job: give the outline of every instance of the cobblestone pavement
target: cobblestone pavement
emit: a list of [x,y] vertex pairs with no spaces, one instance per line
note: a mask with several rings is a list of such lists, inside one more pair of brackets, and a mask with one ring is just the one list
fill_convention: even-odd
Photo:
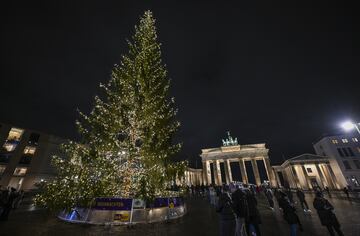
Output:
[[[201,198],[188,199],[188,214],[181,219],[168,223],[161,223],[146,225],[137,225],[132,228],[120,226],[95,226],[71,224],[63,222],[41,210],[37,210],[29,211],[28,207],[23,207],[12,212],[7,222],[0,222],[0,236],[11,235],[49,235],[53,236],[60,235],[104,235],[159,236],[166,235],[173,236],[182,235],[189,236],[193,235],[208,236],[218,235],[218,217],[214,209],[209,205],[207,201]],[[360,236],[360,205],[358,202],[335,198],[328,198],[335,208],[336,214],[341,224],[345,236]],[[261,227],[262,235],[275,236],[290,235],[287,223],[283,219],[281,213],[275,203],[275,211],[270,210],[264,197],[259,195],[259,208],[262,218],[262,223]],[[312,207],[313,195],[307,193],[306,198],[313,213],[305,215],[298,207],[298,214],[304,226],[305,231],[298,235],[306,235],[317,236],[328,235],[326,228],[321,225],[315,210]]]

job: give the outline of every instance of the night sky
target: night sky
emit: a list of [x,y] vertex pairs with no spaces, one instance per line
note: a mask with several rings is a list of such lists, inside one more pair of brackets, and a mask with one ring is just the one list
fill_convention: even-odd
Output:
[[88,1],[66,4],[61,1],[47,1],[41,4],[30,1],[22,3],[17,1],[12,5],[1,7],[1,49],[0,122],[37,130],[66,138],[77,139],[75,124],[78,109],[88,113],[93,103],[93,96],[100,92],[98,85],[109,80],[112,66],[120,61],[120,55],[127,52],[126,38],[130,38],[139,19],[145,10],[152,10],[157,21],[159,39],[162,44],[163,59],[167,66],[172,83],[171,95],[175,97],[179,110],[178,119],[183,123],[176,139],[183,142],[183,149],[177,158],[196,160],[202,148],[219,147],[228,130],[243,144],[265,142],[270,150],[271,163],[282,163],[282,156],[288,158],[307,152],[313,152],[312,143],[322,135],[339,132],[339,122],[349,118],[360,121],[360,73],[359,68],[360,42],[358,9],[341,1],[331,4],[327,1],[318,6],[301,4],[288,5],[285,1],[276,4],[271,1],[237,1],[224,3],[205,1],[122,1],[99,1],[97,5]]

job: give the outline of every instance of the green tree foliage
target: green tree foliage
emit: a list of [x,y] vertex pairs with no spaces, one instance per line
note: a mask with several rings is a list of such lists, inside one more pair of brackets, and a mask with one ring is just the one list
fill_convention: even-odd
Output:
[[166,189],[174,178],[182,176],[186,167],[186,162],[176,163],[171,160],[172,156],[178,152],[181,146],[180,144],[173,144],[172,139],[180,124],[175,118],[177,111],[174,105],[174,99],[169,97],[169,91],[170,81],[167,76],[167,71],[161,60],[160,45],[157,41],[155,22],[151,12],[147,11],[140,20],[140,24],[135,27],[135,33],[132,40],[128,42],[129,50],[128,54],[122,56],[121,63],[113,68],[110,81],[105,85],[100,85],[104,92],[103,98],[96,96],[94,107],[88,116],[80,112],[80,120],[76,122],[82,139],[80,143],[70,142],[62,146],[67,158],[54,157],[54,164],[58,171],[57,178],[45,186],[44,192],[36,197],[36,203],[52,209],[69,209],[77,205],[89,206],[95,197],[115,196],[126,197],[137,197],[150,200],[157,196],[163,196],[167,195]]

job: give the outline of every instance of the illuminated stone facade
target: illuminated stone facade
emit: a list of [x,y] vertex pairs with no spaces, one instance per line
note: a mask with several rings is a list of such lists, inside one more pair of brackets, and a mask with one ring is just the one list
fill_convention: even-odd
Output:
[[328,157],[311,154],[303,154],[287,160],[281,165],[273,167],[278,185],[280,187],[300,188],[306,190],[313,190],[319,187],[323,190],[326,186],[330,189],[340,189],[346,186],[341,179],[344,177],[334,174],[334,168],[339,168],[333,165],[337,163],[331,163],[330,158]]
[[[222,147],[203,149],[201,155],[203,169],[194,169],[188,168],[185,174],[185,183],[188,185],[216,185],[229,184],[235,181],[241,182],[245,184],[254,184],[259,185],[266,181],[272,186],[276,186],[276,182],[275,175],[271,166],[268,154],[269,150],[266,148],[264,143],[242,145],[238,144],[237,138],[232,138],[228,132],[228,138],[222,141]],[[233,173],[233,167],[237,168],[239,174],[236,179]],[[259,172],[259,164],[262,168]]]
[[[234,163],[238,164],[240,168],[241,178],[241,182],[246,184],[251,183],[249,180],[247,170],[245,163],[247,162],[252,165],[252,170],[255,180],[252,184],[260,185],[262,183],[258,167],[258,162],[263,162],[266,174],[266,178],[272,186],[276,186],[276,182],[273,170],[270,165],[268,154],[268,150],[263,143],[261,144],[235,145],[231,146],[223,146],[218,148],[202,149],[201,155],[203,166],[203,179],[204,184],[222,185],[224,183],[228,184],[233,182],[233,175],[231,165]],[[223,180],[220,165],[224,164],[225,178]]]

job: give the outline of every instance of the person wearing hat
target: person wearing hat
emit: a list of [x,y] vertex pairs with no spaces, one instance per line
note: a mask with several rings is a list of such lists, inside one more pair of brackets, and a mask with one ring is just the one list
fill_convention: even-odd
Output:
[[334,207],[330,204],[328,200],[324,198],[322,192],[318,191],[317,193],[316,191],[316,196],[313,203],[314,208],[316,209],[322,225],[327,227],[328,230],[331,236],[335,236],[335,234],[334,230],[336,231],[339,236],[343,236],[344,235],[341,230],[340,228],[340,224],[338,221],[336,216],[333,211]]

